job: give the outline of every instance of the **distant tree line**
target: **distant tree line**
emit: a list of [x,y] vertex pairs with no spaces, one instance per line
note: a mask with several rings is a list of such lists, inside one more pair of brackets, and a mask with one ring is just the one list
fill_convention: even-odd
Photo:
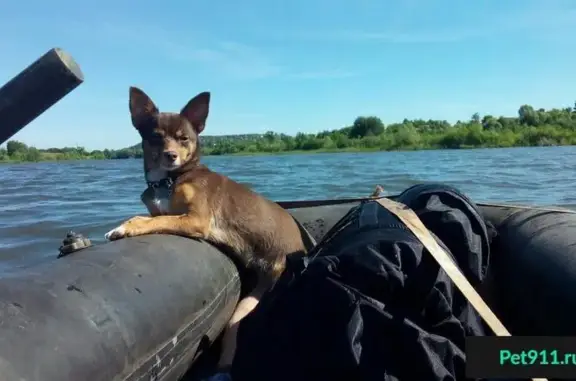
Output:
[[[200,142],[204,155],[275,153],[297,151],[320,152],[435,149],[446,149],[495,147],[576,145],[576,103],[575,106],[561,109],[536,109],[529,105],[520,106],[517,117],[510,117],[486,115],[482,117],[476,112],[468,121],[459,121],[454,124],[441,120],[404,119],[401,123],[385,124],[377,116],[358,116],[351,126],[312,134],[299,133],[294,136],[269,131],[264,134],[253,134],[218,136],[202,136]],[[0,161],[23,161],[142,158],[142,151],[140,144],[117,150],[100,150],[88,151],[82,147],[73,147],[42,149],[37,149],[18,141],[13,140],[8,142],[5,149],[0,149]]]

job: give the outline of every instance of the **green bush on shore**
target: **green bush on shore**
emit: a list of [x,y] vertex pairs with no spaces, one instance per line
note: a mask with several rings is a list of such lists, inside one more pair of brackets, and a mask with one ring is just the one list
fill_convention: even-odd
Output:
[[[562,109],[537,110],[527,104],[519,108],[517,117],[496,117],[488,115],[481,118],[476,112],[468,121],[459,121],[452,125],[446,121],[438,120],[406,120],[385,126],[379,117],[371,116],[358,116],[352,125],[344,128],[310,134],[299,133],[294,136],[275,133],[216,136],[201,136],[202,151],[205,155],[254,154],[264,153],[315,152],[383,151],[396,150],[441,149],[536,146],[576,145],[576,106]],[[141,144],[117,150],[100,150],[88,151],[82,147],[73,147],[42,149],[35,148],[18,141],[12,140],[7,143],[6,148],[0,148],[0,161],[11,162],[29,161],[99,159],[121,159],[142,157]]]

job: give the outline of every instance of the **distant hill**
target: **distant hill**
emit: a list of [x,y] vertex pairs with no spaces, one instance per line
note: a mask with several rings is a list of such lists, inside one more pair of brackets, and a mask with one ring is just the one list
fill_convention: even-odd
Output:
[[201,146],[210,147],[214,146],[220,142],[225,141],[235,142],[242,141],[254,141],[262,138],[264,136],[261,134],[240,134],[236,135],[222,135],[218,136],[208,135],[200,135],[200,142]]
[[[227,141],[231,142],[248,141],[254,141],[262,138],[264,136],[261,134],[239,134],[235,135],[218,135],[220,136],[212,135],[200,135],[200,142],[201,146],[206,147],[213,147],[220,142]],[[141,150],[141,142],[134,145],[121,150]]]
[[[524,104],[519,108],[517,117],[511,117],[474,114],[466,121],[458,121],[452,124],[445,120],[404,119],[402,122],[385,125],[378,116],[358,116],[351,125],[341,128],[313,133],[297,132],[294,136],[268,131],[263,134],[212,135],[200,136],[203,155],[256,154],[260,153],[331,152],[356,152],[434,149],[453,149],[479,147],[520,147],[537,146],[576,145],[576,107],[553,108],[548,110]],[[11,139],[0,150],[0,162],[16,162],[27,161],[99,159],[119,159],[142,158],[143,154],[140,143],[118,150],[105,149],[88,151],[82,147],[70,147],[39,149]]]

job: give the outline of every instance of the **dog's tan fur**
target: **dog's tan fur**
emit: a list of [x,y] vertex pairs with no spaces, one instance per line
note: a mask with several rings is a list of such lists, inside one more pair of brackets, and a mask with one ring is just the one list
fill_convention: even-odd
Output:
[[284,269],[287,255],[306,252],[300,231],[292,216],[277,204],[264,198],[246,187],[220,174],[211,171],[199,162],[200,155],[198,136],[204,129],[209,109],[210,93],[202,93],[190,100],[180,113],[162,113],[147,95],[139,89],[132,87],[130,91],[130,109],[133,125],[141,135],[144,154],[144,166],[146,174],[151,176],[165,173],[175,179],[174,185],[167,209],[160,215],[149,217],[138,216],[130,219],[106,235],[109,240],[151,234],[171,234],[204,239],[230,248],[241,260],[244,266],[254,268],[258,277],[258,283],[255,289],[239,303],[225,331],[220,366],[230,365],[234,356],[238,322],[255,307],[263,293],[272,286]]

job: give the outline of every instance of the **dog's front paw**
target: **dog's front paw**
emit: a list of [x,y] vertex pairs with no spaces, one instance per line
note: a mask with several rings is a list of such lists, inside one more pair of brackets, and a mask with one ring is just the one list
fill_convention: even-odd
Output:
[[105,239],[111,241],[117,240],[126,237],[126,229],[124,225],[120,225],[105,234]]
[[105,239],[112,241],[132,236],[145,234],[141,232],[143,227],[142,225],[152,219],[151,218],[142,216],[136,216],[125,222],[121,225],[113,229],[105,234]]

